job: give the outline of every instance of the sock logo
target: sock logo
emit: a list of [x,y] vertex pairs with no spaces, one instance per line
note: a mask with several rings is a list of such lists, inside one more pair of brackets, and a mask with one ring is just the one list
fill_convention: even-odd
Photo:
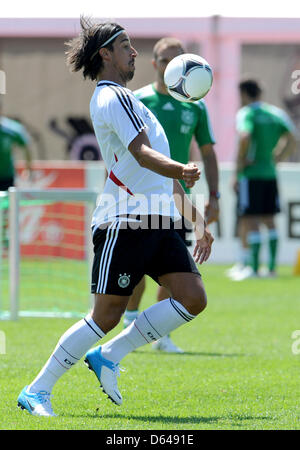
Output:
[[70,366],[74,365],[74,363],[70,361],[66,358],[65,360],[64,358],[64,361],[66,364]]
[[158,339],[156,338],[155,338],[151,332],[147,332],[147,334],[151,339],[151,340],[155,341]]
[[118,285],[122,288],[127,288],[130,283],[130,275],[127,275],[125,272],[122,276],[122,274],[119,274]]

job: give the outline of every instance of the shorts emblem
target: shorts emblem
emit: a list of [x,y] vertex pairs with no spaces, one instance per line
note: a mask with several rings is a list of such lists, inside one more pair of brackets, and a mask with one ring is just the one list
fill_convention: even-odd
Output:
[[122,274],[119,275],[118,284],[121,288],[127,288],[130,283],[130,275],[127,275],[125,272],[122,276]]

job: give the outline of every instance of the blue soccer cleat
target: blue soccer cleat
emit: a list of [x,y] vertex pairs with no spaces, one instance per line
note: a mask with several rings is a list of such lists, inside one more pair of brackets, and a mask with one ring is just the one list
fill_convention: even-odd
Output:
[[29,393],[27,390],[28,386],[26,386],[21,392],[18,398],[18,407],[22,409],[22,410],[26,409],[30,414],[37,416],[56,416],[53,411],[50,400],[51,394],[45,391],[41,391],[37,393]]
[[117,376],[120,376],[120,369],[119,365],[112,362],[105,358],[101,354],[101,346],[98,346],[87,353],[84,361],[88,368],[94,372],[98,379],[102,388],[103,392],[107,394],[108,398],[113,402],[118,405],[122,405],[122,397],[119,391],[117,384]]

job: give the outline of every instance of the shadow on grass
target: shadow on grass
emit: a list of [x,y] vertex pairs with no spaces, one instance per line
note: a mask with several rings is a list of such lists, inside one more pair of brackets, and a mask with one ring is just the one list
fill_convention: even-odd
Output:
[[241,353],[227,353],[229,354],[224,353],[220,353],[200,352],[185,352],[178,354],[180,353],[170,353],[159,351],[152,352],[139,350],[135,350],[134,353],[138,353],[152,355],[156,357],[159,356],[169,356],[167,357],[174,356],[194,356],[225,357],[240,357],[249,356],[249,355]]
[[[241,426],[242,424],[238,422],[250,421],[270,420],[270,417],[258,416],[243,415],[241,414],[225,416],[214,416],[210,417],[198,416],[182,417],[172,416],[156,415],[158,416],[150,415],[128,415],[128,413],[121,414],[117,413],[113,414],[109,413],[102,413],[96,410],[95,414],[88,414],[84,417],[108,419],[130,420],[145,423],[149,422],[154,423],[175,424],[173,425],[188,424],[216,424],[222,421],[230,422],[233,421],[235,422],[234,426]],[[72,417],[78,417],[80,416],[72,415]]]

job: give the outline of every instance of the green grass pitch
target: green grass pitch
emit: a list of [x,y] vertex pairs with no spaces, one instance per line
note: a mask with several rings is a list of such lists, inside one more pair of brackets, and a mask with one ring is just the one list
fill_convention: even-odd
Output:
[[[121,373],[119,385],[124,401],[122,406],[113,405],[102,392],[94,375],[87,369],[82,360],[58,382],[53,391],[52,406],[58,417],[50,418],[36,418],[17,408],[17,397],[22,388],[32,380],[48,358],[62,333],[78,319],[55,319],[21,318],[18,322],[0,321],[0,329],[6,340],[6,353],[0,355],[0,429],[5,430],[226,430],[261,430],[300,429],[299,388],[300,356],[292,352],[292,332],[300,328],[299,277],[292,276],[292,267],[281,267],[278,279],[253,279],[237,283],[228,280],[224,275],[225,267],[206,264],[201,269],[208,296],[208,307],[197,319],[171,333],[174,341],[187,352],[182,355],[170,355],[153,352],[150,346],[146,346],[127,356],[121,363],[127,370]],[[143,309],[153,302],[156,292],[156,284],[147,278],[147,289],[142,305]],[[113,336],[123,328],[120,324],[108,337]]]

